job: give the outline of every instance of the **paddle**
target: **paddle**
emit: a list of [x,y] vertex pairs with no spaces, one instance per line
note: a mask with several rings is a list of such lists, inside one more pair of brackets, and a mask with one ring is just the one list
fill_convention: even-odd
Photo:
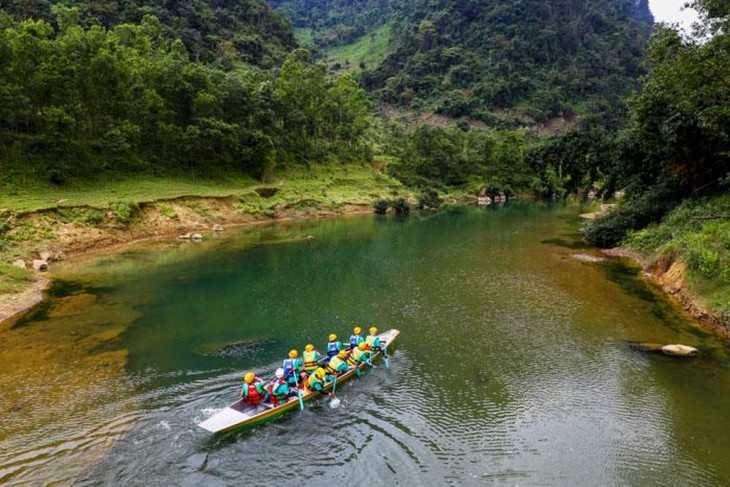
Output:
[[330,408],[335,408],[339,407],[340,403],[340,402],[339,398],[335,397],[335,393],[337,381],[337,375],[335,375],[333,379],[333,386],[332,390],[329,395],[331,399],[330,403],[329,404]]
[[301,389],[297,386],[299,386],[298,381],[298,372],[295,367],[294,373],[295,383],[295,384],[297,388],[297,393],[300,409],[300,410],[304,410],[304,406]]

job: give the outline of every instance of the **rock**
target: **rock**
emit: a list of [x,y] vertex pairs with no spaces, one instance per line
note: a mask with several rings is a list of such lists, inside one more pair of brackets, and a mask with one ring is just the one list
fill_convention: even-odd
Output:
[[14,261],[12,265],[20,268],[26,269],[26,264],[24,260],[20,259]]
[[32,267],[37,271],[44,272],[48,270],[48,265],[46,261],[44,260],[39,259],[35,259],[32,263]]
[[42,250],[44,251],[40,251],[39,254],[40,259],[46,261],[50,261],[51,259],[51,252],[48,250]]
[[220,232],[224,230],[222,225],[218,224],[215,224],[212,226],[212,230],[216,232]]
[[199,241],[203,239],[203,237],[201,234],[197,233],[193,234],[192,234],[190,238],[195,241]]
[[477,198],[477,204],[481,206],[487,206],[491,204],[492,202],[491,198],[487,196],[481,196]]
[[40,259],[47,262],[54,261],[61,261],[66,259],[66,255],[63,251],[52,249],[48,249],[39,252]]
[[188,233],[178,236],[178,239],[181,240],[187,240],[191,239],[192,235],[191,233]]
[[672,344],[661,347],[661,350],[664,354],[672,356],[691,357],[698,355],[699,351],[693,347],[680,344]]
[[585,262],[596,263],[605,261],[607,259],[600,257],[594,256],[583,253],[578,253],[580,254],[570,254],[570,257],[577,260]]

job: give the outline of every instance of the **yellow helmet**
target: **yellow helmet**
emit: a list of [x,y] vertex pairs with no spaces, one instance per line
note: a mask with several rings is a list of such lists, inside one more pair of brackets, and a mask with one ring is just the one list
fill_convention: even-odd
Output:
[[298,353],[297,350],[293,350],[293,349],[288,353],[289,358],[294,359],[298,357]]
[[314,346],[311,344],[307,344],[305,347],[305,351],[310,352],[314,350]]
[[354,333],[356,334],[360,334],[362,330],[361,329],[359,326],[356,326],[353,330]]
[[329,335],[329,341],[332,342],[330,341],[335,341],[337,338],[336,334],[333,333]]
[[369,333],[372,335],[373,335],[377,334],[378,330],[376,327],[372,327],[369,329]]
[[243,377],[243,381],[247,383],[248,384],[252,383],[255,377],[254,373],[253,372],[249,372]]
[[359,350],[364,351],[367,349],[367,344],[365,342],[361,342],[357,347]]
[[320,367],[316,369],[315,374],[317,378],[322,379],[324,378],[326,372],[324,371],[326,370],[321,367]]
[[346,350],[342,350],[338,352],[338,357],[342,358],[343,359],[347,357],[348,352]]

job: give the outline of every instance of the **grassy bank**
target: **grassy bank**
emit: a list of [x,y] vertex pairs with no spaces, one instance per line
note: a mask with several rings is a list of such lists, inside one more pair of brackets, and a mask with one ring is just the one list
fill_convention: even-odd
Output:
[[629,234],[623,242],[624,246],[640,251],[653,259],[658,272],[669,275],[673,266],[680,266],[686,269],[682,274],[673,277],[677,291],[686,291],[696,299],[701,299],[705,308],[712,313],[730,317],[730,193],[713,199],[696,201],[686,201],[665,217],[661,223]]
[[195,181],[176,179],[138,179],[132,178],[101,182],[75,182],[63,187],[35,184],[3,183],[0,199],[0,294],[17,293],[33,282],[32,274],[9,264],[19,258],[28,262],[39,257],[39,252],[50,249],[67,255],[144,238],[193,232],[203,234],[212,231],[214,227],[287,218],[302,218],[342,214],[354,211],[369,211],[374,199],[399,195],[413,200],[413,195],[399,183],[367,165],[302,166],[282,172],[265,182],[248,179],[227,179]]

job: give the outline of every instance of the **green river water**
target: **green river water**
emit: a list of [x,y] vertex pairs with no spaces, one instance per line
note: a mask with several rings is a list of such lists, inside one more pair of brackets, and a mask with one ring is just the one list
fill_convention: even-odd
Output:
[[[642,278],[637,268],[617,260],[590,264],[570,255],[595,252],[581,247],[577,236],[579,205],[511,204],[497,208],[471,208],[404,218],[363,216],[232,229],[200,243],[154,242],[70,261],[53,269],[56,280],[47,303],[25,322],[0,332],[0,408],[0,483],[105,485],[313,485],[324,481],[364,485],[730,485],[730,344],[693,323]],[[321,350],[332,331],[346,340],[354,324],[402,330],[388,368],[380,366],[337,390],[343,405],[331,410],[324,399],[253,430],[215,437],[195,425],[236,399],[242,373],[252,369],[268,379],[289,350],[313,341]],[[628,342],[682,343],[702,349],[699,358],[684,360],[636,351]]]

